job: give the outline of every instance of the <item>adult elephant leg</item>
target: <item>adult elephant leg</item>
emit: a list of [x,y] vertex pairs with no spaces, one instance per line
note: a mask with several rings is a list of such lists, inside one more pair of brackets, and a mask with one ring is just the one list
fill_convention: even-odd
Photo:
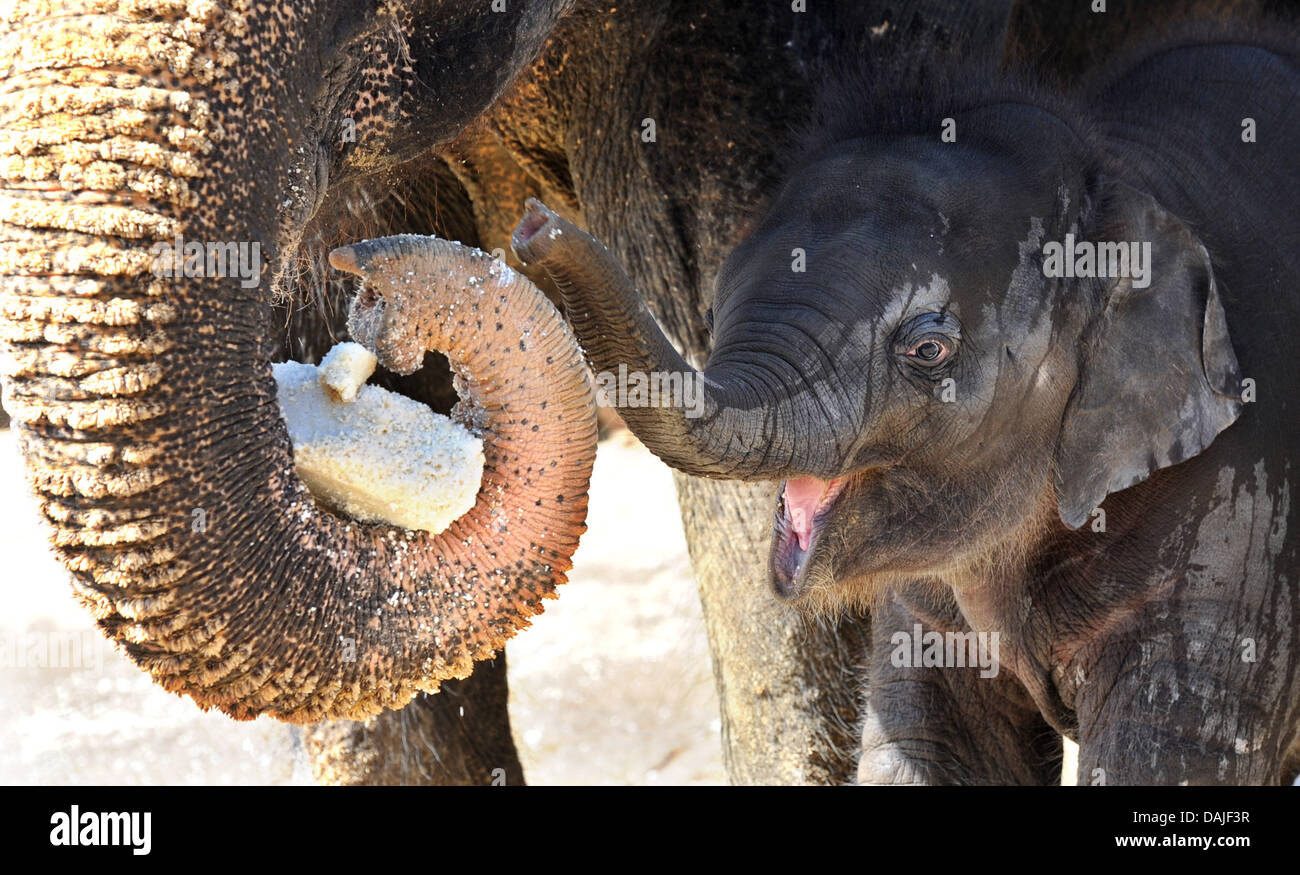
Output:
[[768,562],[776,484],[711,480],[675,473],[684,528],[703,605],[721,711],[725,765],[732,784],[845,784],[856,776],[859,739],[857,728],[862,688],[860,667],[868,644],[869,622],[866,617],[845,616],[842,620],[810,620],[778,602],[770,592]]
[[525,780],[512,736],[507,711],[508,688],[505,652],[494,659],[478,664],[469,679],[445,682],[437,695],[422,694],[400,711],[387,711],[366,721],[331,721],[302,729],[303,745],[311,761],[312,775],[318,783],[340,785],[522,785]]

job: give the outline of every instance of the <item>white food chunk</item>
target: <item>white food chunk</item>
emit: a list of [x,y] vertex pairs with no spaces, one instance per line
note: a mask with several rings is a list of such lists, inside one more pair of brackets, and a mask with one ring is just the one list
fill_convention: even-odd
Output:
[[[331,382],[332,389],[326,389],[324,373],[330,357],[320,367],[291,361],[272,365],[281,410],[288,427],[298,473],[316,499],[356,519],[439,533],[475,505],[484,466],[483,443],[463,426],[413,400],[373,385],[353,386],[351,402],[334,400],[330,393],[340,385],[348,389],[347,381]],[[334,360],[342,373],[357,375],[365,369],[355,365],[360,357],[346,351]]]
[[358,391],[375,370],[377,359],[373,353],[360,344],[352,342],[336,344],[324,357],[319,367],[320,382],[335,401],[351,402],[356,398]]

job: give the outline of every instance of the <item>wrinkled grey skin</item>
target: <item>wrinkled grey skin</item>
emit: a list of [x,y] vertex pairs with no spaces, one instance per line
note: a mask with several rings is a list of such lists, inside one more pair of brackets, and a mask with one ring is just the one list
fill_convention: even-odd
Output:
[[[734,3],[616,4],[588,2],[510,3],[503,15],[478,2],[389,4],[359,8],[339,3],[287,0],[259,8],[239,57],[239,95],[257,105],[208,161],[201,217],[189,217],[194,234],[260,241],[282,301],[263,286],[244,314],[261,332],[247,366],[286,356],[313,360],[340,335],[347,286],[331,280],[324,290],[293,278],[296,269],[346,239],[406,232],[442,234],[490,249],[508,246],[499,219],[513,224],[525,195],[547,194],[611,245],[689,359],[702,362],[710,347],[704,316],[721,260],[746,234],[788,130],[807,120],[811,88],[836,61],[882,39],[920,43],[938,24],[940,55],[961,35],[998,46],[1012,5],[1007,53],[1070,79],[1082,65],[1081,45],[1094,64],[1130,27],[1120,15],[1092,16],[1050,2],[813,4],[804,15],[765,0],[739,11]],[[720,693],[729,775],[737,782],[840,782],[855,768],[860,686],[850,673],[860,661],[867,624],[858,616],[808,625],[766,595],[763,550],[770,527],[771,487],[682,476],[678,480],[684,520],[706,611]],[[498,659],[438,695],[365,723],[326,725],[308,739],[322,781],[485,783],[499,767],[513,784],[522,778],[506,714],[504,659]],[[420,380],[379,379],[437,407],[449,404],[449,379],[428,367]],[[1189,0],[1124,12],[1158,19],[1194,4]],[[461,149],[472,124],[483,123],[491,150]],[[638,139],[645,116],[659,121],[658,143]],[[288,31],[264,21],[288,11],[300,26]],[[344,119],[356,122],[357,140],[342,137]],[[212,284],[236,298],[236,283]],[[694,78],[712,87],[684,88]]]
[[[807,610],[871,606],[872,646],[858,779],[864,783],[1053,783],[1060,779],[1059,732],[1079,741],[1081,783],[1290,783],[1300,765],[1299,558],[1289,455],[1300,434],[1287,340],[1300,328],[1300,258],[1292,248],[1300,173],[1291,143],[1300,132],[1288,108],[1300,95],[1295,38],[1281,25],[1271,31],[1190,34],[1116,62],[1071,100],[1049,98],[1020,86],[963,74],[946,97],[891,88],[879,71],[832,87],[820,129],[760,221],[717,274],[704,418],[691,421],[680,411],[628,411],[633,430],[669,463],[707,477],[788,480],[775,516],[770,581],[779,598]],[[626,359],[653,370],[677,361],[635,311],[635,296],[619,278],[581,290],[561,271],[569,312],[602,314],[577,332],[600,369]],[[1086,279],[1046,275],[1043,245],[1070,235],[1080,240],[1150,244],[1149,274]],[[917,627],[996,638],[997,671],[908,664]],[[816,511],[807,550],[795,539],[789,481],[809,476],[831,480],[835,491]],[[1243,116],[1277,133],[1272,143],[1241,139]],[[955,119],[956,142],[939,138],[944,118]]]

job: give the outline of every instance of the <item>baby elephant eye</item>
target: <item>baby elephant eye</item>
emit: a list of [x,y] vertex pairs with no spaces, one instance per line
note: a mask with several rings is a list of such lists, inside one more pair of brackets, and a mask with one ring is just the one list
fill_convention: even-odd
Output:
[[948,312],[921,313],[898,328],[892,351],[900,361],[910,366],[914,375],[917,369],[927,369],[938,375],[938,368],[954,358],[961,340],[961,325],[954,315]]
[[951,352],[951,347],[945,342],[939,339],[931,338],[925,338],[914,344],[907,352],[907,356],[925,365],[936,365],[947,359]]

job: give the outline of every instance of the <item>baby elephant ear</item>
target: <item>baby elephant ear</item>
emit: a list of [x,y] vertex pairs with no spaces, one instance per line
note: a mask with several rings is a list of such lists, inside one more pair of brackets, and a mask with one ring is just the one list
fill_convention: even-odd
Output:
[[1056,484],[1060,517],[1071,528],[1079,528],[1108,494],[1139,483],[1160,468],[1174,465],[1202,452],[1241,412],[1239,371],[1207,250],[1185,225],[1146,195],[1123,186],[1118,197],[1119,216],[1110,239],[1150,244],[1150,256],[1139,272],[1130,263],[1129,276],[1112,280],[1081,350],[1080,377],[1065,411],[1056,456]]

